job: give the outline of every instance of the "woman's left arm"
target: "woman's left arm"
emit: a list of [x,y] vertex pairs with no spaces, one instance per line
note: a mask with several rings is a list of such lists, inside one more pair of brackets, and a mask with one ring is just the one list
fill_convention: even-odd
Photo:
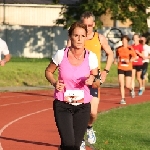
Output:
[[136,54],[142,58],[145,59],[144,53],[143,46],[140,47],[140,52],[137,50],[135,50]]
[[[94,86],[97,79],[98,73],[98,68],[94,68],[96,69],[92,69],[89,76],[85,82],[86,85],[92,85],[92,87],[94,83]],[[99,84],[100,84],[100,83],[99,82]],[[97,88],[97,85],[96,86]]]
[[128,61],[132,62],[136,61],[137,57],[137,55],[135,51],[132,47],[129,47],[131,51],[131,59]]

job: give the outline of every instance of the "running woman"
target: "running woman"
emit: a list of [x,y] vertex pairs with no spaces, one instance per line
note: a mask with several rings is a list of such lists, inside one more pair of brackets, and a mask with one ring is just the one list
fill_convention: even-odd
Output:
[[[69,48],[65,48],[57,51],[56,55],[52,59],[52,60],[46,69],[45,74],[47,79],[55,88],[55,93],[54,95],[55,99],[53,103],[53,107],[56,125],[58,129],[61,140],[61,150],[80,150],[80,146],[85,133],[90,116],[91,106],[90,102],[92,98],[92,95],[90,95],[90,90],[88,86],[92,84],[94,80],[95,76],[92,75],[98,75],[98,62],[96,54],[85,49],[84,47],[87,34],[87,27],[83,23],[79,22],[74,22],[71,26],[68,32],[69,33],[69,37],[71,41],[71,45]],[[54,77],[54,72],[58,67],[58,81]]]
[[132,71],[132,63],[135,59],[136,61],[136,54],[134,50],[128,43],[130,39],[129,38],[127,35],[123,35],[125,36],[122,36],[121,40],[123,45],[118,48],[116,52],[116,58],[114,62],[116,64],[118,64],[118,77],[120,89],[121,95],[122,100],[121,98],[120,104],[126,104],[125,95],[125,87],[131,91],[132,89],[131,85]]
[[[102,48],[106,53],[107,55],[107,59],[105,69],[101,72],[101,76],[102,82],[104,82],[112,64],[114,59],[113,52],[110,47],[106,38],[102,35],[97,32],[94,31],[95,23],[95,17],[92,12],[87,11],[82,14],[80,18],[80,21],[87,26],[87,39],[85,42],[85,48],[95,53],[98,59],[98,68],[100,72],[101,64],[101,52]],[[97,113],[100,99],[100,88],[92,88],[91,86],[90,91],[90,92],[93,97],[93,98],[91,101],[91,113],[89,122],[87,128],[87,133],[88,141],[90,144],[94,144],[96,141],[96,137],[95,132],[93,129],[93,124],[97,117]],[[85,150],[85,141],[83,140],[80,150]],[[69,39],[67,46],[69,47],[70,45],[70,41]]]
[[132,97],[135,97],[135,90],[134,92],[135,86],[135,76],[137,79],[139,84],[139,88],[138,95],[142,95],[143,94],[142,81],[141,76],[142,72],[143,60],[145,58],[144,56],[143,45],[139,43],[140,38],[138,34],[134,34],[133,38],[134,44],[132,46],[135,51],[137,55],[137,59],[131,64],[133,64],[132,75],[132,92],[131,90]]

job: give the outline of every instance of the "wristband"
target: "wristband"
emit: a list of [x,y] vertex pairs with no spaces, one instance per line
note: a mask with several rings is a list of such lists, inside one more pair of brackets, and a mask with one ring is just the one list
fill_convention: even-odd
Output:
[[103,70],[106,71],[107,75],[109,72],[109,70],[105,69]]
[[93,74],[94,78],[93,82],[96,82],[97,78],[98,80],[98,75],[94,75]]
[[101,79],[101,74],[99,72],[99,75],[94,75],[95,78],[93,82],[96,82],[96,80],[100,80],[100,85],[103,83]]

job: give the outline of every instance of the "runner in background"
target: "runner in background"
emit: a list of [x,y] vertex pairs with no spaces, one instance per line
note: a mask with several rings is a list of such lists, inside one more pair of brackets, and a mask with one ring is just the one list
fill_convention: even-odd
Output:
[[143,94],[142,81],[141,77],[142,71],[143,61],[142,63],[144,56],[143,45],[139,43],[140,38],[138,34],[134,34],[133,37],[134,44],[132,46],[134,49],[137,55],[137,59],[131,64],[133,64],[132,75],[132,92],[131,90],[132,97],[135,97],[135,90],[134,92],[135,86],[135,77],[136,77],[139,84],[139,88],[138,95],[142,95]]
[[[106,65],[103,71],[101,71],[101,76],[102,82],[104,82],[112,64],[114,59],[113,52],[108,44],[108,42],[106,38],[102,35],[97,32],[94,31],[95,23],[95,17],[92,12],[88,12],[88,11],[82,14],[80,19],[82,23],[86,25],[87,27],[88,32],[87,33],[87,39],[85,42],[85,48],[95,53],[98,59],[98,64],[99,62],[98,68],[100,72],[101,66],[101,51],[102,49],[106,52],[108,59],[107,57]],[[93,97],[92,101],[91,102],[91,113],[90,118],[87,129],[88,142],[93,145],[96,141],[95,131],[93,131],[93,124],[97,117],[98,105],[99,105],[100,97],[100,88],[96,89],[91,87],[90,92]],[[81,146],[80,150],[84,150],[85,145],[85,141],[83,141]],[[67,47],[71,46],[70,45],[70,38],[68,41]]]
[[[0,38],[0,66],[4,66],[9,60],[10,62],[10,56],[9,52],[8,47],[5,41]],[[4,58],[2,60],[1,57],[3,54]]]
[[120,89],[121,94],[121,98],[122,98],[120,102],[120,104],[126,104],[125,95],[125,87],[131,91],[132,91],[131,83],[132,73],[132,63],[136,58],[136,54],[134,50],[128,43],[130,39],[129,38],[127,35],[123,35],[125,36],[122,36],[121,40],[122,42],[122,46],[119,47],[116,52],[116,57],[114,61],[115,64],[118,64],[118,77]]
[[149,47],[146,43],[146,38],[145,37],[141,37],[140,40],[140,42],[143,46],[144,53],[145,59],[143,59],[142,73],[141,76],[142,81],[143,93],[145,90],[145,85],[146,79],[146,75],[148,67],[150,56],[150,45]]

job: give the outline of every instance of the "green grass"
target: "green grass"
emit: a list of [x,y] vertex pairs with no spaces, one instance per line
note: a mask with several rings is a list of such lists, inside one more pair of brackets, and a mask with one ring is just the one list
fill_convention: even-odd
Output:
[[149,114],[150,102],[146,103],[124,107],[120,109],[113,109],[109,111],[104,113],[100,113],[97,120],[94,125],[94,129],[96,130],[97,140],[96,144],[94,146],[96,150],[150,150],[150,136],[149,132],[150,128]]
[[[50,59],[46,58],[36,58],[12,57],[10,62],[5,65],[4,67],[0,67],[0,85],[1,87],[8,86],[30,86],[45,85],[49,85],[49,84],[45,77],[45,69],[48,65],[50,61]],[[117,72],[117,67],[116,65],[112,65],[110,72],[107,76],[105,84],[106,83],[118,83]],[[102,62],[102,70],[105,66],[105,62]],[[57,72],[56,70],[55,76],[57,79]],[[150,74],[150,68],[149,70],[149,76]]]
[[[12,58],[10,62],[5,65],[4,67],[0,67],[0,85],[1,87],[10,86],[30,86],[45,85],[49,85],[49,84],[45,77],[45,70],[49,63],[49,59],[38,59],[20,58]],[[55,73],[55,76],[57,76],[57,73]]]
[[32,58],[18,57],[12,57],[10,61],[11,62],[48,62],[51,60],[48,58]]
[[[108,74],[106,79],[106,83],[118,83],[118,77],[117,70],[117,66],[113,64],[112,64],[109,74]],[[104,62],[102,62],[101,65],[102,71],[105,67],[106,63]]]

